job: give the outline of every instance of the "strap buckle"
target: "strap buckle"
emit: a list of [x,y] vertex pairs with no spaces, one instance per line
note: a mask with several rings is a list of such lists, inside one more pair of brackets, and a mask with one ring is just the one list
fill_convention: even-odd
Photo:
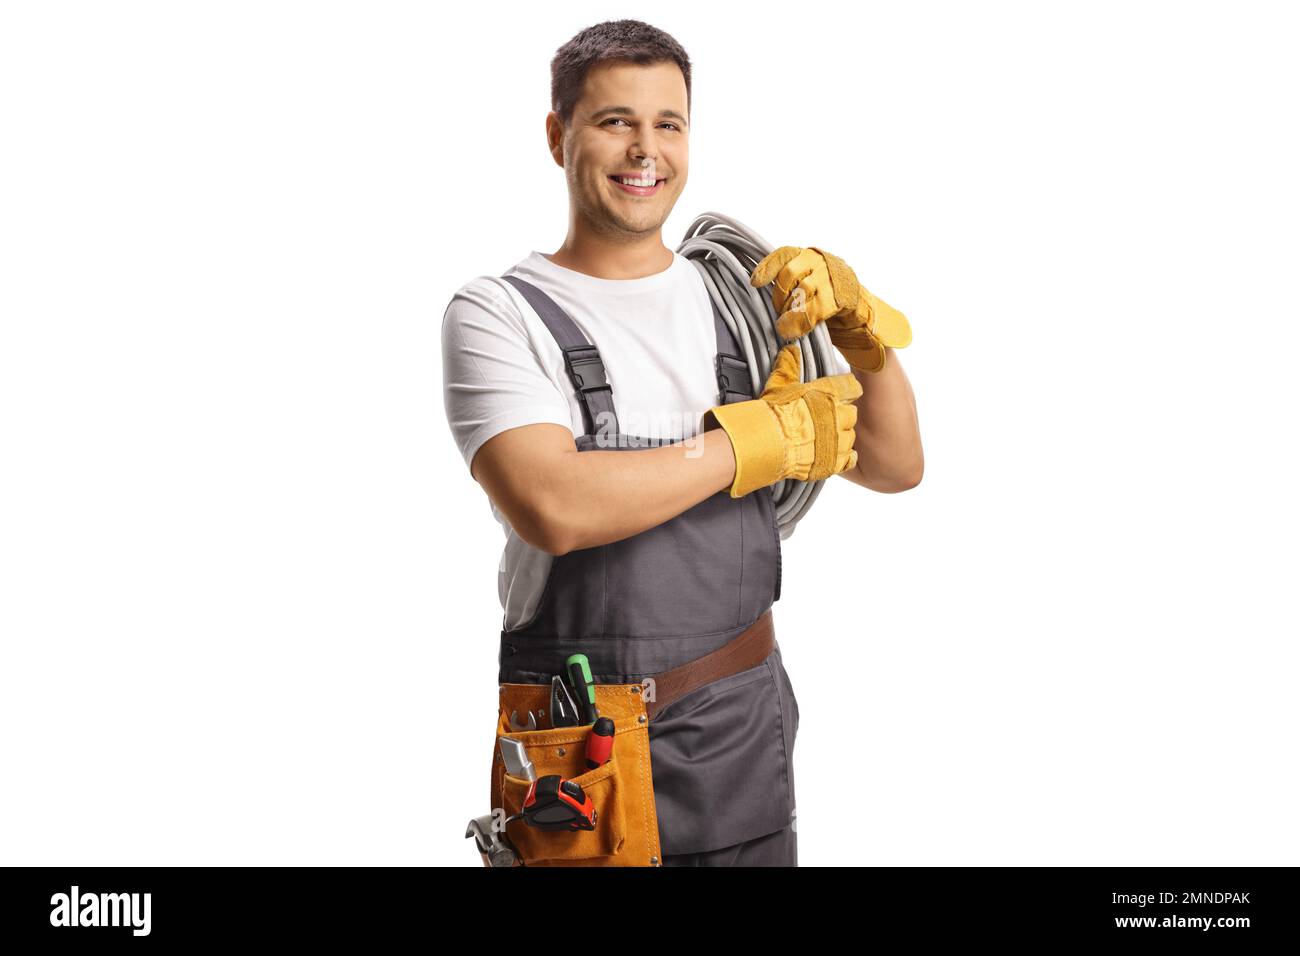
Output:
[[603,389],[612,392],[612,388],[608,382],[604,365],[596,346],[589,344],[566,347],[563,352],[568,373],[575,386],[580,392],[587,393]]
[[737,401],[752,399],[752,385],[747,364],[740,357],[720,352],[716,355],[715,366],[720,392],[720,404],[727,404]]

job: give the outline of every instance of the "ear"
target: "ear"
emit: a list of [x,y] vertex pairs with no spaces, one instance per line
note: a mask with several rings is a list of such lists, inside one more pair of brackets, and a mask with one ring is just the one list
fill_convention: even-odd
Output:
[[545,124],[548,150],[559,167],[564,168],[564,156],[563,152],[565,127],[557,112],[553,110],[546,115]]

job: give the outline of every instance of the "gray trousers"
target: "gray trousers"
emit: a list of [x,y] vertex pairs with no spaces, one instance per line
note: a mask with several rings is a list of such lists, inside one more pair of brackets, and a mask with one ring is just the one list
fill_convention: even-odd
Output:
[[747,867],[797,867],[797,840],[795,831],[791,826],[773,833],[728,847],[706,852],[663,856],[663,866],[726,867],[732,866]]

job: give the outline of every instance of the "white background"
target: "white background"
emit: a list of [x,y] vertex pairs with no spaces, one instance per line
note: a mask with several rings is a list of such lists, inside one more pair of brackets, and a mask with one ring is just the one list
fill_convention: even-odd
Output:
[[916,340],[900,355],[916,390],[928,462],[921,486],[886,497],[834,479],[789,542],[776,627],[803,714],[796,752],[800,864],[1299,864],[1296,673],[1298,256],[1297,37],[1284,4],[864,4],[816,13],[784,3],[657,3],[653,17],[612,4],[6,4],[0,17],[0,450],[0,863],[46,865],[300,863],[479,865],[463,834],[467,818],[486,812],[496,698],[499,529],[454,447],[441,406],[439,325],[457,287],[562,243],[568,211],[563,177],[544,149],[550,55],[583,26],[621,16],[644,18],[675,35],[695,62],[690,181],[663,234],[673,248],[697,213],[722,210],[779,244],[819,244],[845,257],[871,289],[909,314]]

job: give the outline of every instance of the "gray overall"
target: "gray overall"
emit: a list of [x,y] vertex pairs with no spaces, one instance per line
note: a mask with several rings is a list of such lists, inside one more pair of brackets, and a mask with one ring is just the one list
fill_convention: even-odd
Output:
[[[781,548],[770,487],[735,500],[725,488],[666,522],[623,540],[554,557],[535,615],[519,627],[501,633],[499,682],[547,684],[569,654],[585,653],[597,683],[632,683],[707,655],[741,633],[780,598]],[[795,865],[793,749],[800,716],[778,646],[763,664],[706,685],[667,705],[648,725],[652,776],[663,865]],[[549,295],[517,276],[504,276],[521,292],[557,341],[583,409],[585,433],[576,439],[577,450],[648,448],[673,442],[621,434],[600,353]],[[753,399],[748,371],[735,339],[714,305],[720,404]]]

